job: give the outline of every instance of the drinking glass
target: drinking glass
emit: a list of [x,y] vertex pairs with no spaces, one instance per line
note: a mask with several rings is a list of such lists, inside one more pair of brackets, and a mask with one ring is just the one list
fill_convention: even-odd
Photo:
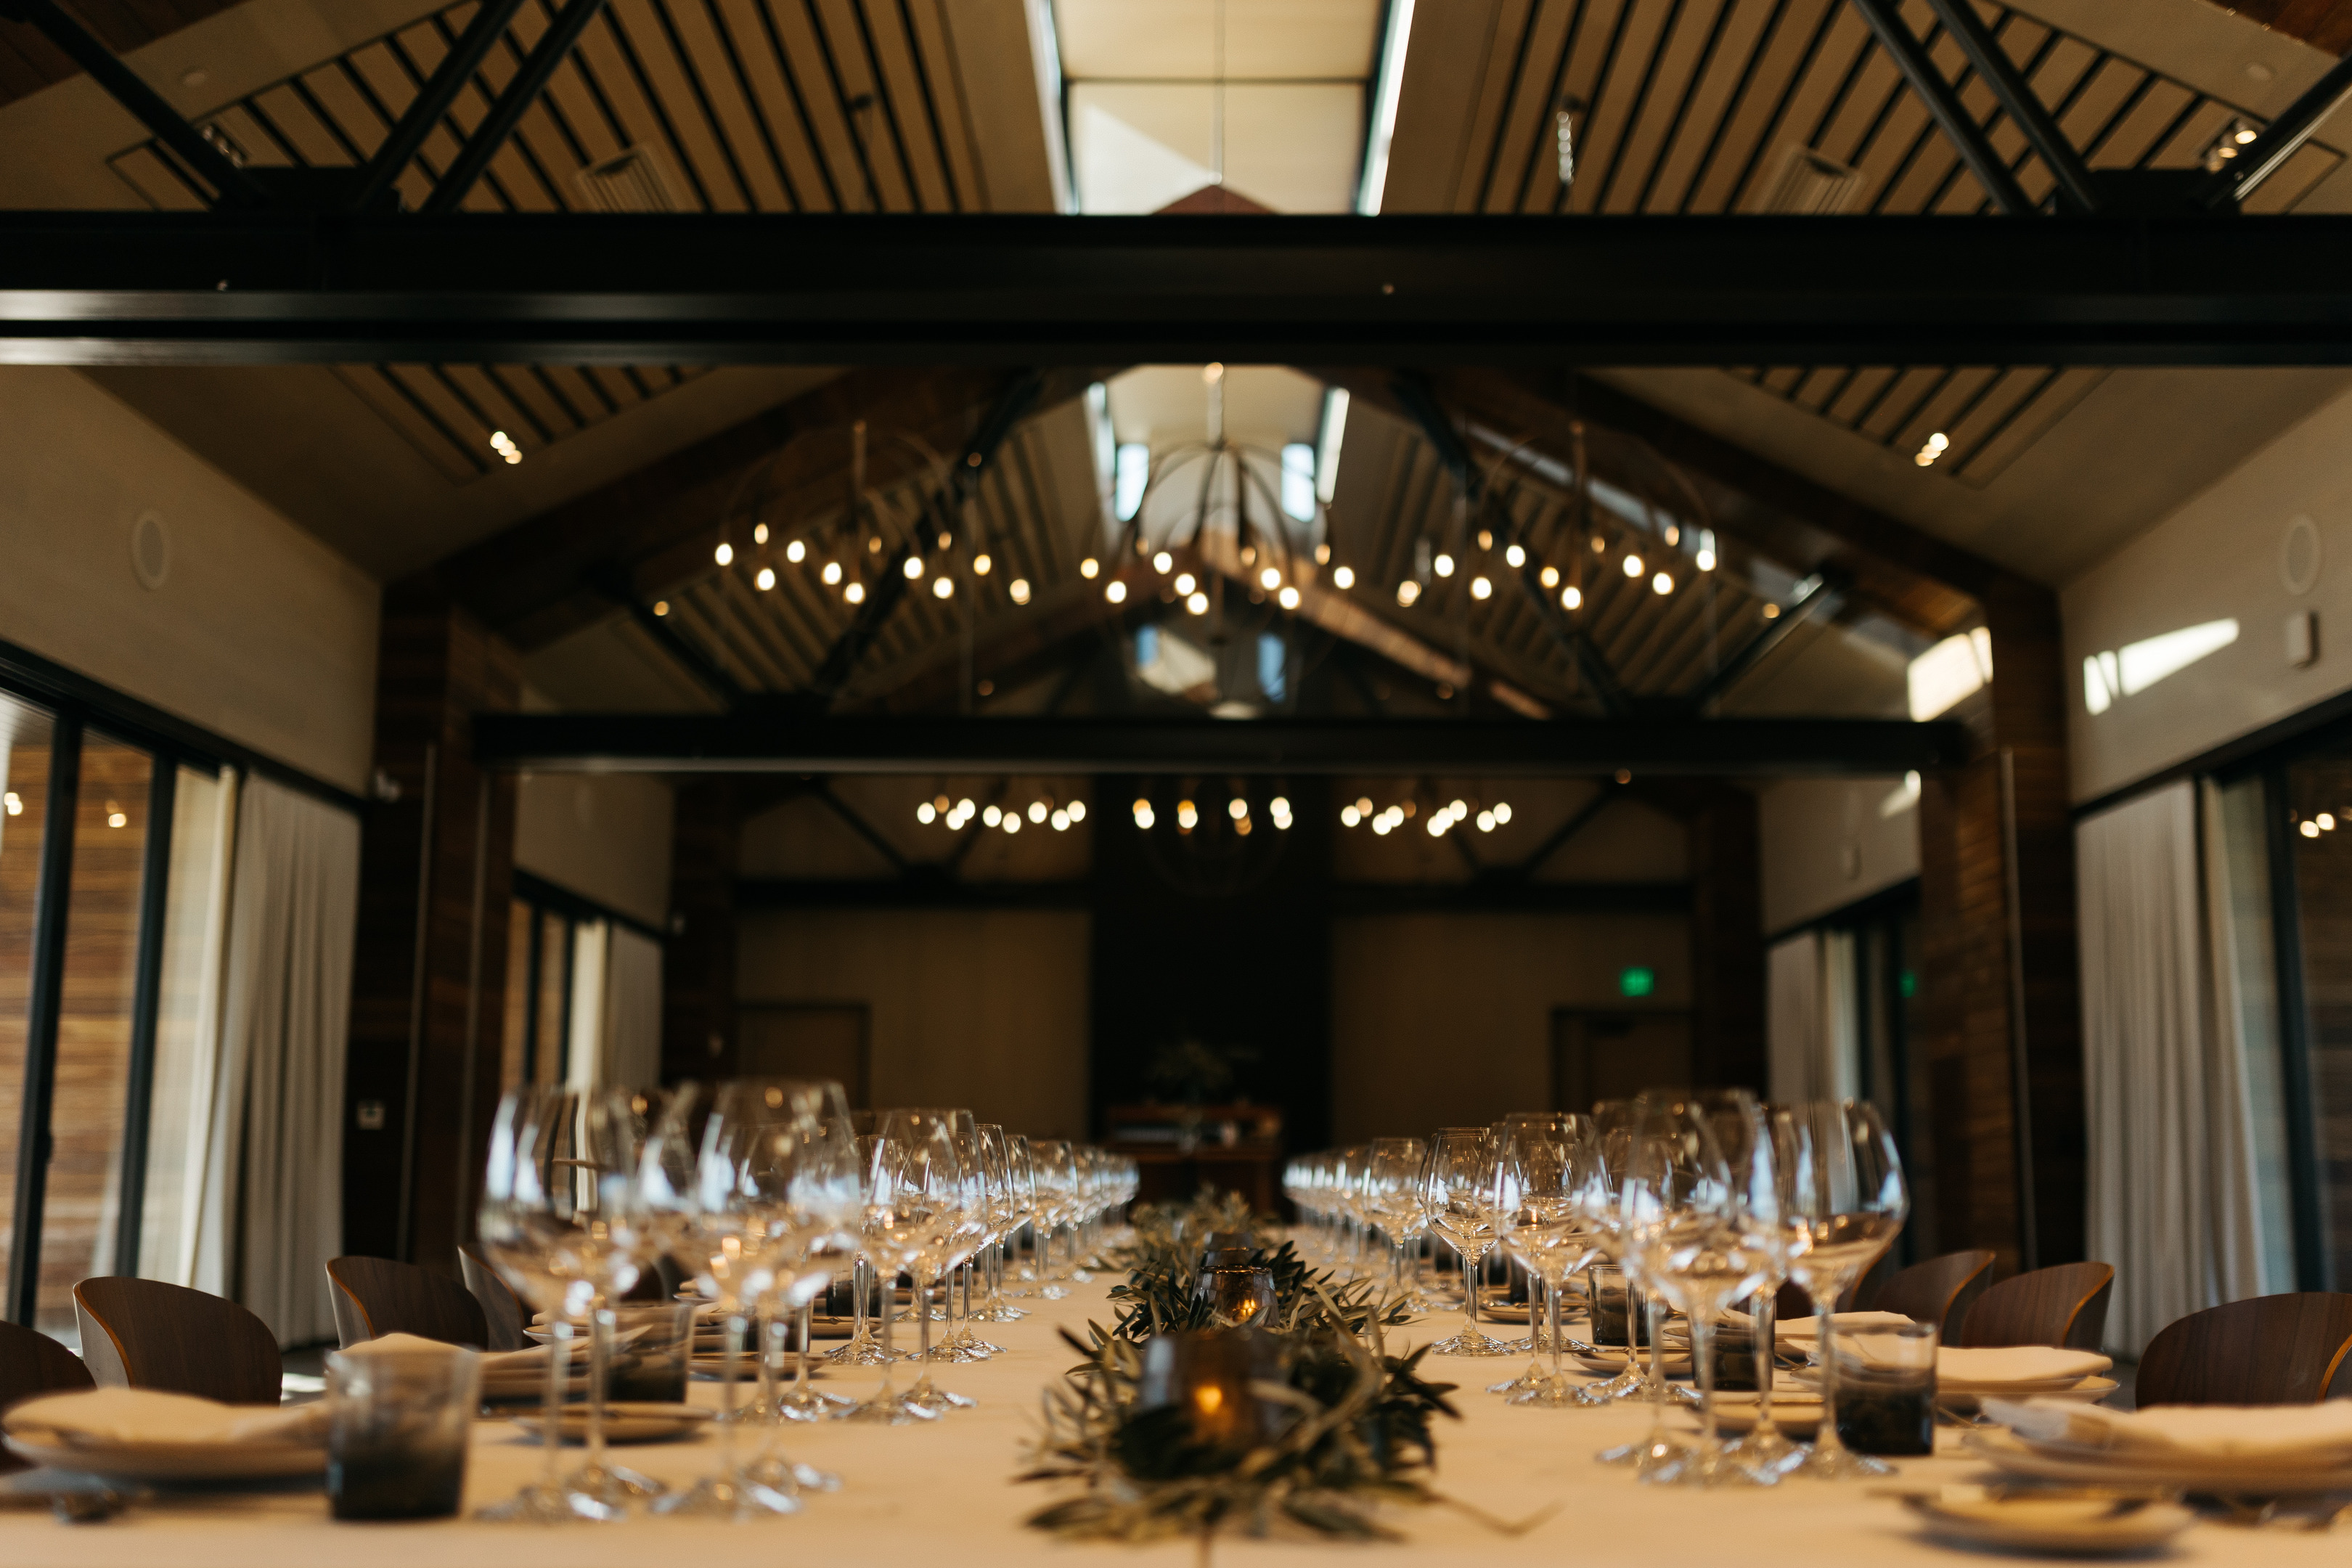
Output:
[[[866,1256],[881,1283],[882,1343],[887,1355],[889,1351],[898,1274],[908,1271],[915,1279],[913,1300],[924,1352],[929,1350],[929,1318],[923,1288],[925,1257],[940,1247],[955,1222],[957,1164],[950,1127],[920,1111],[884,1112],[870,1144],[861,1235]],[[853,1412],[850,1419],[897,1425],[912,1420],[938,1418],[942,1406],[914,1393],[901,1394],[895,1388],[894,1367],[885,1361],[882,1388]],[[929,1382],[927,1371],[918,1382],[918,1391]]]
[[1580,1386],[1566,1376],[1561,1362],[1565,1336],[1560,1319],[1560,1296],[1569,1279],[1600,1254],[1581,1192],[1593,1179],[1597,1151],[1589,1121],[1580,1117],[1532,1119],[1513,1125],[1497,1163],[1496,1235],[1503,1250],[1519,1261],[1541,1285],[1546,1315],[1544,1342],[1551,1353],[1549,1372],[1507,1391],[1510,1403],[1561,1407],[1583,1404]]
[[1801,1101],[1776,1118],[1775,1130],[1790,1168],[1786,1186],[1790,1222],[1788,1277],[1809,1293],[1818,1314],[1822,1417],[1811,1451],[1793,1473],[1827,1479],[1885,1476],[1893,1470],[1881,1460],[1848,1450],[1838,1436],[1836,1415],[1838,1358],[1834,1316],[1837,1302],[1894,1241],[1908,1214],[1908,1192],[1897,1150],[1875,1108],[1863,1100]]
[[[931,1217],[916,1255],[914,1304],[921,1336],[917,1360],[926,1363],[976,1359],[951,1348],[933,1345],[927,1281],[936,1280],[941,1289],[944,1319],[953,1335],[952,1271],[978,1244],[985,1207],[974,1163],[967,1157],[972,1123],[970,1111],[914,1109],[891,1111],[885,1119],[886,1135],[902,1142],[907,1158],[894,1168],[894,1178],[910,1190],[919,1189],[919,1201],[929,1205]],[[939,1411],[972,1405],[969,1398],[940,1389],[927,1365],[905,1397],[911,1403]]]
[[[1701,1433],[1696,1447],[1667,1463],[1644,1468],[1643,1480],[1706,1485],[1757,1483],[1760,1478],[1721,1455],[1714,1404],[1713,1336],[1717,1318],[1734,1301],[1752,1294],[1772,1272],[1783,1229],[1770,1146],[1753,1098],[1737,1091],[1708,1103],[1677,1093],[1645,1094],[1641,1100],[1633,1165],[1625,1184],[1627,1260],[1648,1285],[1685,1314],[1699,1397]],[[1718,1127],[1738,1152],[1736,1163]]]
[[1027,1198],[1014,1172],[1012,1136],[999,1124],[981,1124],[978,1129],[980,1154],[988,1210],[988,1234],[982,1255],[986,1280],[986,1298],[979,1310],[969,1314],[968,1321],[1004,1322],[1016,1321],[1029,1315],[1003,1300],[1007,1246],[1024,1220]]
[[1423,1184],[1430,1226],[1462,1258],[1466,1325],[1461,1332],[1431,1347],[1436,1354],[1491,1357],[1509,1353],[1509,1348],[1491,1339],[1478,1328],[1479,1267],[1495,1246],[1496,1152],[1490,1133],[1484,1128],[1451,1128],[1439,1131],[1425,1161]]
[[[1069,1292],[1060,1281],[1073,1278],[1068,1269],[1054,1264],[1051,1246],[1054,1232],[1066,1223],[1076,1198],[1078,1176],[1074,1147],[1065,1140],[1040,1140],[1032,1142],[1034,1184],[1038,1207],[1036,1228],[1039,1279],[1046,1282],[1040,1293],[1048,1299],[1066,1299]],[[1072,1238],[1072,1259],[1076,1254]]]
[[[824,1080],[740,1079],[727,1087],[765,1112],[745,1133],[741,1177],[765,1240],[762,1264],[767,1279],[761,1299],[764,1333],[757,1410],[768,1431],[760,1457],[744,1470],[748,1483],[790,1496],[804,1489],[836,1489],[839,1479],[789,1459],[781,1449],[780,1434],[783,1419],[821,1419],[836,1403],[808,1389],[810,1305],[829,1285],[859,1210],[862,1194],[854,1132],[838,1084]],[[790,1323],[796,1319],[800,1331],[795,1394],[783,1394],[775,1387],[775,1372]]]
[[[1009,1134],[1006,1141],[1007,1192],[1017,1216],[1007,1248],[1007,1270],[1013,1276],[1003,1293],[1010,1297],[1028,1297],[1036,1293],[1029,1286],[1041,1276],[1037,1264],[1043,1237],[1034,1161],[1031,1141],[1024,1134]],[[1031,1261],[1013,1268],[1010,1263],[1020,1255],[1020,1237],[1025,1230],[1031,1239]],[[1025,1316],[1024,1309],[1008,1309]]]
[[485,1256],[520,1299],[545,1315],[551,1335],[542,1415],[541,1476],[510,1499],[478,1510],[483,1520],[530,1522],[607,1521],[623,1518],[623,1510],[593,1492],[572,1488],[560,1472],[561,1411],[572,1365],[572,1319],[585,1311],[594,1295],[567,1261],[578,1224],[582,1185],[578,1179],[580,1097],[566,1090],[529,1086],[508,1092],[494,1116],[477,1231]]
[[1366,1177],[1366,1208],[1390,1244],[1388,1294],[1401,1299],[1410,1294],[1411,1281],[1404,1268],[1407,1237],[1419,1235],[1425,1227],[1421,1170],[1427,1158],[1427,1146],[1421,1138],[1401,1137],[1374,1140]]
[[468,1348],[438,1345],[405,1351],[383,1349],[383,1342],[365,1342],[325,1357],[329,1416],[327,1492],[332,1517],[348,1521],[453,1517],[460,1508],[471,1428],[478,1405],[479,1355]]

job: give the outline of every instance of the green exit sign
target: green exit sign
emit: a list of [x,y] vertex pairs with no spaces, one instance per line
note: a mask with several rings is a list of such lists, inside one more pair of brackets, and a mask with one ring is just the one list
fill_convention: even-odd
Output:
[[1621,970],[1619,979],[1620,994],[1626,997],[1645,997],[1654,994],[1656,979],[1654,969],[1645,966],[1629,966]]

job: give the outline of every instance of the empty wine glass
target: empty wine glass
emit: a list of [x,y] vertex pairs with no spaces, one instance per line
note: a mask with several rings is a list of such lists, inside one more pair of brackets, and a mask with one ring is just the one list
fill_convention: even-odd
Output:
[[[898,1274],[908,1271],[914,1279],[913,1302],[924,1353],[929,1350],[929,1316],[924,1298],[925,1264],[956,1223],[958,1163],[949,1126],[919,1111],[892,1110],[882,1115],[871,1144],[862,1234],[867,1256],[882,1282],[883,1349],[888,1352]],[[895,1424],[938,1417],[943,1406],[922,1394],[938,1393],[925,1371],[912,1394],[896,1391],[892,1365],[885,1362],[883,1387],[855,1411],[851,1419]]]
[[[764,1239],[762,1306],[763,1338],[757,1409],[769,1431],[760,1457],[743,1472],[747,1483],[792,1497],[803,1489],[835,1489],[838,1478],[788,1459],[778,1444],[783,1418],[812,1418],[825,1414],[830,1401],[809,1391],[806,1375],[810,1303],[830,1283],[839,1248],[860,1210],[862,1194],[854,1138],[839,1085],[829,1081],[752,1079],[730,1081],[727,1091],[755,1109],[745,1114],[740,1178]],[[800,1333],[796,1394],[783,1396],[775,1386],[775,1370],[789,1322],[797,1317]]]
[[[1008,1272],[1012,1277],[1003,1292],[1010,1297],[1028,1297],[1038,1293],[1030,1285],[1040,1279],[1043,1229],[1032,1141],[1024,1134],[1009,1134],[1006,1144],[1007,1193],[1017,1215],[1011,1241],[1008,1245]],[[1031,1261],[1012,1268],[1012,1259],[1019,1256],[1020,1236],[1026,1229],[1031,1238]]]
[[1578,1116],[1525,1120],[1512,1124],[1497,1165],[1496,1230],[1499,1244],[1540,1282],[1546,1311],[1544,1341],[1550,1352],[1549,1372],[1508,1391],[1510,1403],[1561,1407],[1584,1404],[1580,1387],[1566,1376],[1561,1363],[1564,1342],[1559,1300],[1568,1279],[1600,1254],[1584,1190],[1594,1179],[1598,1152],[1589,1121]]
[[[1034,1191],[1037,1204],[1036,1230],[1039,1279],[1045,1282],[1040,1293],[1049,1299],[1066,1299],[1069,1292],[1062,1281],[1072,1278],[1068,1269],[1053,1262],[1052,1237],[1066,1222],[1077,1188],[1077,1171],[1074,1147],[1065,1140],[1037,1140],[1031,1144]],[[1076,1258],[1076,1237],[1072,1237],[1072,1259]]]
[[1854,1453],[1841,1443],[1836,1429],[1837,1362],[1834,1316],[1838,1301],[1895,1240],[1909,1211],[1907,1186],[1895,1146],[1876,1109],[1864,1100],[1805,1101],[1790,1107],[1774,1123],[1789,1168],[1785,1189],[1790,1221],[1788,1276],[1810,1295],[1816,1308],[1822,1415],[1812,1450],[1792,1473],[1827,1479],[1885,1476],[1895,1468],[1878,1458]]
[[970,1320],[992,1322],[1013,1321],[1029,1315],[1004,1300],[1005,1249],[1024,1219],[1028,1200],[1015,1173],[1012,1149],[1015,1140],[999,1124],[982,1124],[978,1127],[980,1153],[988,1212],[988,1232],[982,1255],[987,1291],[982,1306],[969,1315]]
[[1424,1196],[1421,1183],[1422,1168],[1427,1159],[1427,1146],[1421,1138],[1399,1137],[1374,1140],[1365,1180],[1365,1206],[1390,1245],[1387,1292],[1394,1299],[1408,1300],[1409,1310],[1421,1310],[1421,1304],[1411,1302],[1412,1282],[1405,1266],[1406,1241],[1425,1230]]
[[1442,1128],[1428,1152],[1423,1184],[1430,1226],[1462,1258],[1465,1325],[1461,1332],[1431,1347],[1436,1354],[1491,1357],[1509,1353],[1508,1348],[1486,1335],[1478,1327],[1479,1268],[1495,1245],[1496,1153],[1491,1136],[1486,1128]]

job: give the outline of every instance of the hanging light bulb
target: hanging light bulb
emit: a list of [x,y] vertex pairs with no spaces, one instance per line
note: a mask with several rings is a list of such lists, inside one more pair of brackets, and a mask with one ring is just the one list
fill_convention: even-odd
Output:
[[975,556],[972,563],[972,570],[975,575],[987,576],[992,569],[992,558],[987,553],[983,552]]
[[1209,597],[1203,593],[1196,591],[1188,595],[1184,603],[1189,613],[1196,616],[1205,615],[1210,607]]
[[1023,823],[1022,818],[1018,813],[1008,812],[1003,814],[1001,819],[1001,826],[1007,835],[1018,834],[1022,830]]
[[1400,582],[1396,591],[1397,601],[1402,607],[1410,608],[1416,603],[1422,593],[1420,584],[1412,579],[1407,578]]
[[1116,605],[1123,603],[1127,596],[1127,587],[1123,582],[1114,579],[1106,585],[1105,597],[1109,603]]
[[926,800],[916,807],[916,817],[919,824],[928,825],[934,821],[939,814],[933,804]]
[[1066,808],[1070,820],[1074,823],[1083,823],[1087,813],[1084,801],[1073,800]]
[[1433,558],[1433,569],[1439,577],[1450,577],[1454,570],[1454,560],[1449,553],[1440,552]]
[[722,541],[718,544],[714,552],[714,558],[718,565],[724,567],[730,564],[735,555],[730,543]]
[[847,603],[854,605],[862,604],[866,596],[862,584],[853,582],[845,589],[844,597]]
[[1580,588],[1573,584],[1562,590],[1560,600],[1563,607],[1572,611],[1580,608],[1582,601],[1582,595]]
[[1031,600],[1031,587],[1026,579],[1016,578],[1009,584],[1008,593],[1013,602],[1017,605],[1026,605]]
[[840,583],[844,574],[842,565],[837,562],[828,562],[824,568],[821,575],[824,583],[828,585],[835,585]]
[[1498,825],[1507,825],[1512,819],[1512,809],[1507,802],[1497,802],[1493,808],[1493,814]]
[[1333,582],[1339,590],[1346,591],[1353,587],[1355,581],[1355,574],[1351,567],[1342,564],[1335,569],[1333,575]]
[[1079,568],[1082,576],[1090,580],[1097,576],[1100,570],[1099,561],[1090,555],[1081,561]]
[[1514,570],[1524,566],[1527,557],[1526,551],[1520,544],[1514,542],[1507,548],[1506,554],[1507,563]]
[[1342,806],[1339,814],[1343,826],[1352,828],[1358,826],[1363,818],[1352,803]]
[[1164,549],[1154,553],[1151,558],[1151,564],[1155,573],[1164,575],[1171,569],[1173,563],[1172,554]]
[[776,578],[773,569],[762,566],[755,576],[755,584],[758,589],[763,592],[772,590]]
[[1640,555],[1628,553],[1622,565],[1627,578],[1638,579],[1643,574],[1644,564]]
[[1559,572],[1556,566],[1547,565],[1540,572],[1539,579],[1541,585],[1547,590],[1556,587],[1559,581]]
[[1487,577],[1482,575],[1473,579],[1470,585],[1471,594],[1474,599],[1484,601],[1492,595],[1492,584]]
[[906,560],[903,569],[905,576],[911,581],[919,579],[924,574],[924,563],[919,556],[910,554]]
[[1281,584],[1281,574],[1277,568],[1270,565],[1262,570],[1259,578],[1261,587],[1270,593]]
[[953,580],[944,574],[934,579],[932,591],[936,598],[944,600],[951,596],[954,591]]
[[1481,810],[1475,819],[1476,826],[1483,833],[1491,833],[1496,825],[1495,816],[1491,810]]
[[984,825],[992,827],[998,826],[1003,817],[1003,814],[996,805],[991,804],[982,810],[982,818]]
[[1071,821],[1066,810],[1055,809],[1050,816],[1050,825],[1056,833],[1067,830]]
[[1248,816],[1248,806],[1244,798],[1235,797],[1229,802],[1228,812],[1230,817],[1237,822]]
[[1664,596],[1673,593],[1675,585],[1674,578],[1667,572],[1660,571],[1653,577],[1651,585],[1654,594]]
[[768,525],[764,521],[756,523],[753,531],[754,543],[763,545],[768,542],[770,536],[770,530]]
[[798,563],[804,560],[806,553],[806,546],[803,541],[795,539],[787,543],[784,553],[788,563]]
[[1133,804],[1132,810],[1133,818],[1139,828],[1149,829],[1154,825],[1154,815],[1149,800],[1139,797]]
[[1301,596],[1297,587],[1286,585],[1279,592],[1277,599],[1282,608],[1288,611],[1295,611],[1300,607]]

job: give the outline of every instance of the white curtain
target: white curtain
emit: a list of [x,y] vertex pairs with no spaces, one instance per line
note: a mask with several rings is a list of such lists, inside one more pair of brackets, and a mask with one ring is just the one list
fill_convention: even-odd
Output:
[[223,990],[224,999],[196,1270],[198,1287],[241,1301],[268,1322],[284,1345],[331,1339],[335,1332],[322,1266],[340,1250],[342,1100],[359,879],[360,828],[355,816],[263,779],[251,779],[239,804]]
[[1856,976],[1856,943],[1853,931],[1802,931],[1771,946],[1767,954],[1768,1007],[1767,1032],[1770,1099],[1781,1101],[1849,1098],[1858,1093],[1861,1029]]
[[660,1080],[663,950],[658,942],[628,927],[610,925],[605,970],[606,985],[604,1008],[603,1082],[616,1088],[653,1087]]
[[2216,1028],[2212,1011],[2195,793],[2186,781],[2086,819],[2077,828],[2080,947],[2088,1130],[2089,1253],[2117,1270],[2105,1348],[2136,1356],[2160,1328],[2185,1314],[2261,1291],[2261,1226],[2252,1160],[2244,1057],[2239,1030]]

